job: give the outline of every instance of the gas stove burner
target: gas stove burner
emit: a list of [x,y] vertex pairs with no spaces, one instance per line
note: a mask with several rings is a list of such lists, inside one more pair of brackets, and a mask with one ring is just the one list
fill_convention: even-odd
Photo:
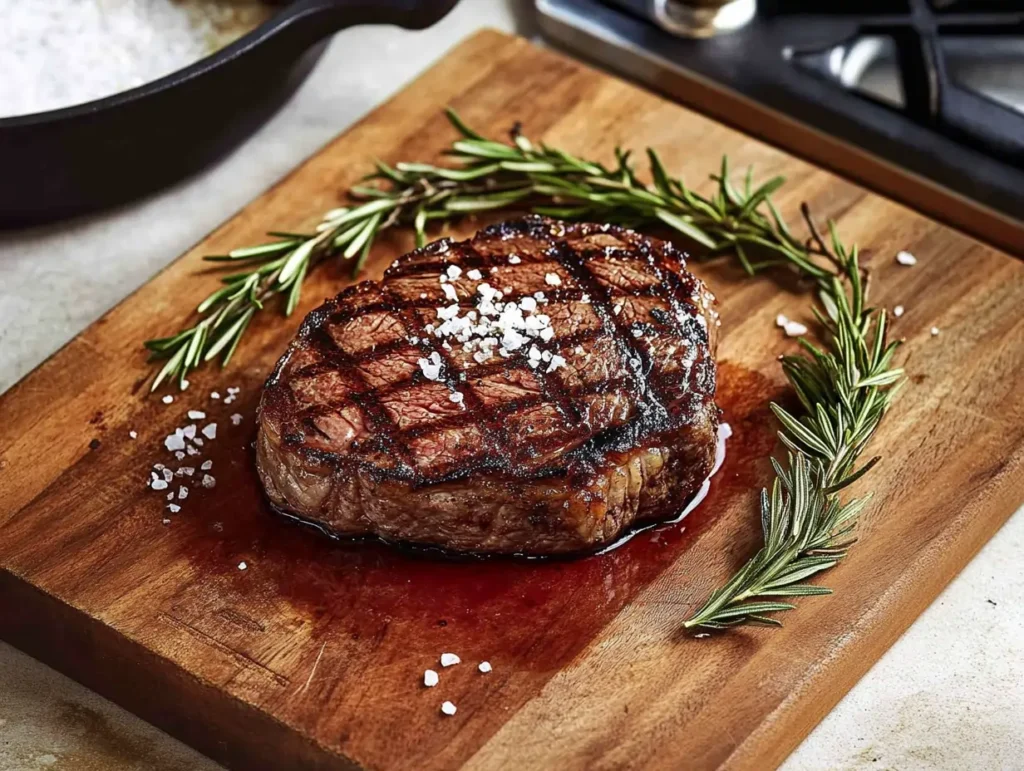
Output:
[[[837,14],[856,29],[842,41],[804,47],[786,46],[781,50],[784,58],[835,83],[901,111],[912,120],[1016,164],[1024,164],[1024,116],[1017,107],[1024,104],[1024,89],[1011,96],[1001,86],[1012,80],[1024,88],[1024,11],[1008,9],[1012,4],[1003,2],[1001,12],[979,10],[976,3],[912,0],[905,12],[885,17],[873,17],[860,14]],[[863,87],[865,73],[889,71],[887,87]],[[1015,58],[1016,67],[1007,62]]]
[[651,0],[651,13],[656,23],[667,31],[680,36],[697,38],[712,37],[719,34],[736,30],[748,24],[754,17],[756,10],[756,0]]
[[[874,178],[923,178],[948,190],[941,204],[917,182],[917,193],[900,192],[906,201],[967,229],[984,216],[988,232],[1014,233],[1008,248],[1022,250],[1019,222],[1024,218],[1024,0],[994,2],[954,0],[759,0],[753,19],[740,28],[699,41],[677,35],[680,6],[723,8],[723,0],[535,0],[543,32],[562,44],[718,118],[874,185],[859,159],[871,159]],[[965,197],[974,203],[969,216],[955,210]]]

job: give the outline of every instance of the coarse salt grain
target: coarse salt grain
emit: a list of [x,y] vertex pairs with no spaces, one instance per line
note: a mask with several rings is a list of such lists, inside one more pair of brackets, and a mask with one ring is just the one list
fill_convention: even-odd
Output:
[[169,525],[171,522],[171,520],[167,518],[163,518],[162,520],[162,524],[165,525]]
[[443,292],[446,298],[454,302],[458,302],[458,295],[454,287],[450,284],[446,284],[448,283],[442,285]]
[[900,305],[896,305],[893,310],[893,315],[896,317],[901,317],[905,311],[904,306]]
[[206,460],[201,464],[200,468],[205,471],[210,469],[213,464],[213,460]]
[[461,661],[459,656],[455,654],[446,652],[441,655],[440,662],[443,667],[449,667],[460,663]]
[[207,489],[211,489],[215,486],[216,482],[215,478],[208,474],[204,474],[201,480],[201,486]]
[[561,278],[557,274],[548,272],[545,276],[545,283],[552,286],[560,286],[562,283]]
[[202,429],[202,433],[209,439],[212,440],[216,438],[217,430],[217,423],[210,423]]
[[808,330],[804,324],[794,321],[789,321],[784,326],[785,334],[790,337],[797,337],[806,334]]
[[242,421],[242,414],[236,413],[231,415],[230,419],[233,425],[238,426]]
[[190,385],[190,381],[186,380],[181,380],[180,383],[180,387],[182,391],[186,390],[188,389]]
[[423,682],[425,687],[435,687],[439,681],[439,677],[437,672],[428,668],[424,673]]
[[778,314],[775,322],[777,327],[783,328],[789,323],[789,319],[783,314]]
[[183,500],[187,498],[188,494],[188,488],[184,486],[179,486],[178,495],[178,500]]
[[451,280],[456,280],[461,276],[462,270],[459,266],[453,265],[449,265],[446,270],[447,277]]
[[521,258],[514,254],[509,256],[508,262],[513,265],[521,263]]
[[247,564],[245,561],[241,561],[238,565],[238,569],[243,571],[247,569]]
[[930,332],[932,336],[937,336],[940,334],[940,330],[938,327],[934,326],[930,328]]
[[171,503],[167,505],[167,509],[172,513],[176,513],[180,512],[181,508],[178,504]]
[[474,280],[482,280],[482,274],[480,270],[476,269],[470,269],[466,274],[469,279]]
[[478,666],[479,671],[482,673],[488,673],[492,671],[492,665],[487,661],[482,661]]
[[211,392],[210,397],[215,400],[219,400],[221,398],[219,392],[215,391]]
[[456,391],[450,394],[449,399],[453,402],[457,404],[463,404],[464,400],[464,395],[460,392]]
[[197,428],[194,424],[190,424],[183,429],[180,429],[185,438],[192,439],[196,436]]
[[445,701],[441,706],[441,711],[444,715],[449,716],[455,715],[457,711],[457,707],[450,701]]
[[914,255],[907,251],[900,251],[896,256],[896,260],[900,265],[907,266],[912,266],[917,263],[917,259]]
[[187,414],[188,418],[192,420],[201,420],[206,417],[206,413],[202,411],[196,410],[189,410]]
[[162,399],[163,404],[171,404],[173,401],[173,396],[169,394],[165,395]]
[[168,483],[162,479],[155,479],[151,481],[151,485],[152,489],[157,490],[164,490],[168,488]]

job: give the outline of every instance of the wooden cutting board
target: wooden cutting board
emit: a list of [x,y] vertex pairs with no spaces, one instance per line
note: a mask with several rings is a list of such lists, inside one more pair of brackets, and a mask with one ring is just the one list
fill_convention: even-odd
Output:
[[[780,762],[1024,500],[1024,313],[1024,264],[731,129],[516,38],[481,31],[86,330],[0,399],[0,636],[234,768],[702,768],[766,768]],[[516,119],[533,135],[583,155],[609,159],[615,144],[658,147],[668,167],[698,183],[727,152],[736,166],[789,177],[777,201],[797,227],[799,202],[808,201],[819,218],[835,217],[845,239],[864,246],[878,304],[908,308],[894,325],[910,377],[873,445],[886,459],[869,478],[875,492],[850,558],[825,579],[837,595],[803,599],[782,630],[751,629],[699,640],[680,635],[680,621],[757,547],[756,489],[770,478],[766,458],[776,444],[768,400],[787,397],[776,356],[796,348],[773,324],[777,312],[808,321],[809,296],[795,282],[744,278],[729,260],[694,264],[721,299],[720,404],[736,433],[710,496],[683,524],[640,536],[614,553],[565,563],[437,563],[373,546],[339,546],[268,513],[252,470],[253,415],[261,384],[306,312],[345,284],[348,266],[325,266],[311,279],[299,313],[286,320],[269,313],[255,323],[228,370],[206,369],[169,405],[146,395],[142,340],[176,329],[217,279],[198,258],[259,240],[265,228],[309,228],[366,170],[370,160],[432,159],[453,136],[440,110],[450,103],[474,126],[501,136]],[[213,459],[216,488],[197,486],[166,526],[163,496],[145,487],[150,465],[168,460],[162,437],[184,422],[187,409],[203,409],[220,427],[202,459]],[[463,657],[432,690],[421,686],[422,673],[447,650]],[[399,233],[373,253],[373,276],[411,243]],[[893,262],[900,248],[919,256],[913,269]],[[454,718],[438,712],[446,698],[459,705]],[[223,402],[229,385],[242,389],[234,405]],[[465,222],[454,235],[469,234],[479,223]],[[475,669],[484,658],[494,665],[489,675]]]

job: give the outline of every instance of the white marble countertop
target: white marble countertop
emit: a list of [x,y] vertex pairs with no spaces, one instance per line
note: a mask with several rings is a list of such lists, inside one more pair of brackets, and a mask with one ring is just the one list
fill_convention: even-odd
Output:
[[[47,356],[330,139],[443,54],[455,42],[482,26],[530,33],[528,13],[499,0],[465,0],[442,24],[419,34],[387,28],[365,28],[340,34],[295,99],[237,152],[206,173],[150,199],[108,214],[29,232],[0,235],[0,392],[7,389]],[[785,771],[832,769],[1024,769],[1024,513],[1019,511],[965,570],[789,758]],[[0,771],[31,771],[48,768],[206,771],[219,767],[146,723],[0,642]]]

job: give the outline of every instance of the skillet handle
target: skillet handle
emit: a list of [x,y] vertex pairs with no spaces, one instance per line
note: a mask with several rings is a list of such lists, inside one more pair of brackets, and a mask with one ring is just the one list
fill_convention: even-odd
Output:
[[409,29],[420,29],[428,27],[441,19],[457,4],[458,0],[298,0],[279,14],[275,32],[289,38],[305,40],[307,46],[320,39],[348,27],[364,24],[390,24]]

